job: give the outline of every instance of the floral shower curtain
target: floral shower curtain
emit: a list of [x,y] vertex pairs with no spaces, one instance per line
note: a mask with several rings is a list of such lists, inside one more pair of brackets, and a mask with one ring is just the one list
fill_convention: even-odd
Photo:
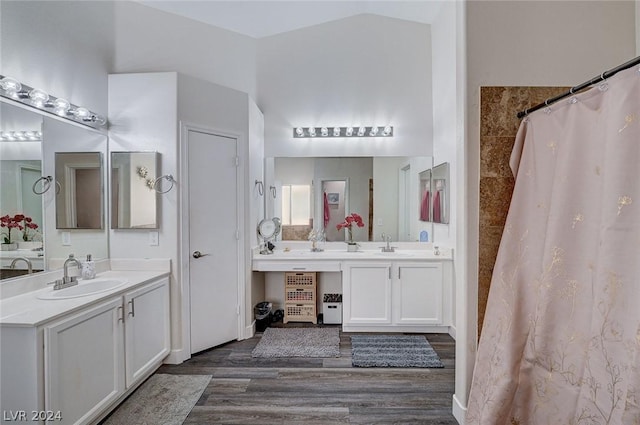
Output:
[[494,270],[469,400],[466,424],[490,425],[595,424],[640,424],[640,70],[636,67],[618,73],[600,86],[532,114],[521,122],[510,164],[517,181]]

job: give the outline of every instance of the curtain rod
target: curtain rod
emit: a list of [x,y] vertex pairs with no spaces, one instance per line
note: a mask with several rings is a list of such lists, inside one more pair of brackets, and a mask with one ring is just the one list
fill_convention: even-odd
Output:
[[640,64],[640,56],[633,59],[610,70],[606,71],[599,75],[577,86],[573,87],[568,91],[557,96],[547,99],[542,103],[517,113],[517,118],[522,118],[535,111],[548,106],[562,99],[577,93],[578,92],[595,84],[603,81],[619,72],[634,66]]

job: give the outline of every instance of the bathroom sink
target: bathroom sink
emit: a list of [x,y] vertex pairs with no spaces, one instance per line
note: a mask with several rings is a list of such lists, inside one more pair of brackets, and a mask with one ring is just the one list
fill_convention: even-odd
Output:
[[108,291],[114,289],[127,283],[127,280],[111,279],[106,279],[80,280],[78,285],[63,289],[57,290],[52,289],[43,293],[38,296],[39,299],[44,299],[49,300],[74,298],[92,295]]

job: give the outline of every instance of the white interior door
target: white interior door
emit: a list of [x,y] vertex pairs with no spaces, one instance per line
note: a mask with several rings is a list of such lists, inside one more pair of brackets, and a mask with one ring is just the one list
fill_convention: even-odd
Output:
[[188,166],[189,262],[191,354],[238,338],[238,296],[239,262],[237,178],[237,142],[235,138],[224,137],[199,131],[189,130],[187,134]]

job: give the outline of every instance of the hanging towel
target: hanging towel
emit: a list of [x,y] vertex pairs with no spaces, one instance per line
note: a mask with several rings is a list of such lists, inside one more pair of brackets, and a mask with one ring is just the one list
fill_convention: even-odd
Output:
[[324,212],[324,228],[327,228],[328,224],[330,220],[330,212],[328,200],[326,191],[325,193],[324,191],[323,199],[323,203],[324,207],[323,206]]
[[433,222],[436,223],[440,223],[442,218],[441,215],[440,195],[440,191],[436,191],[434,195],[433,204]]
[[430,197],[430,193],[429,191],[425,191],[422,199],[420,211],[420,220],[423,221],[428,221],[430,220],[429,211]]

